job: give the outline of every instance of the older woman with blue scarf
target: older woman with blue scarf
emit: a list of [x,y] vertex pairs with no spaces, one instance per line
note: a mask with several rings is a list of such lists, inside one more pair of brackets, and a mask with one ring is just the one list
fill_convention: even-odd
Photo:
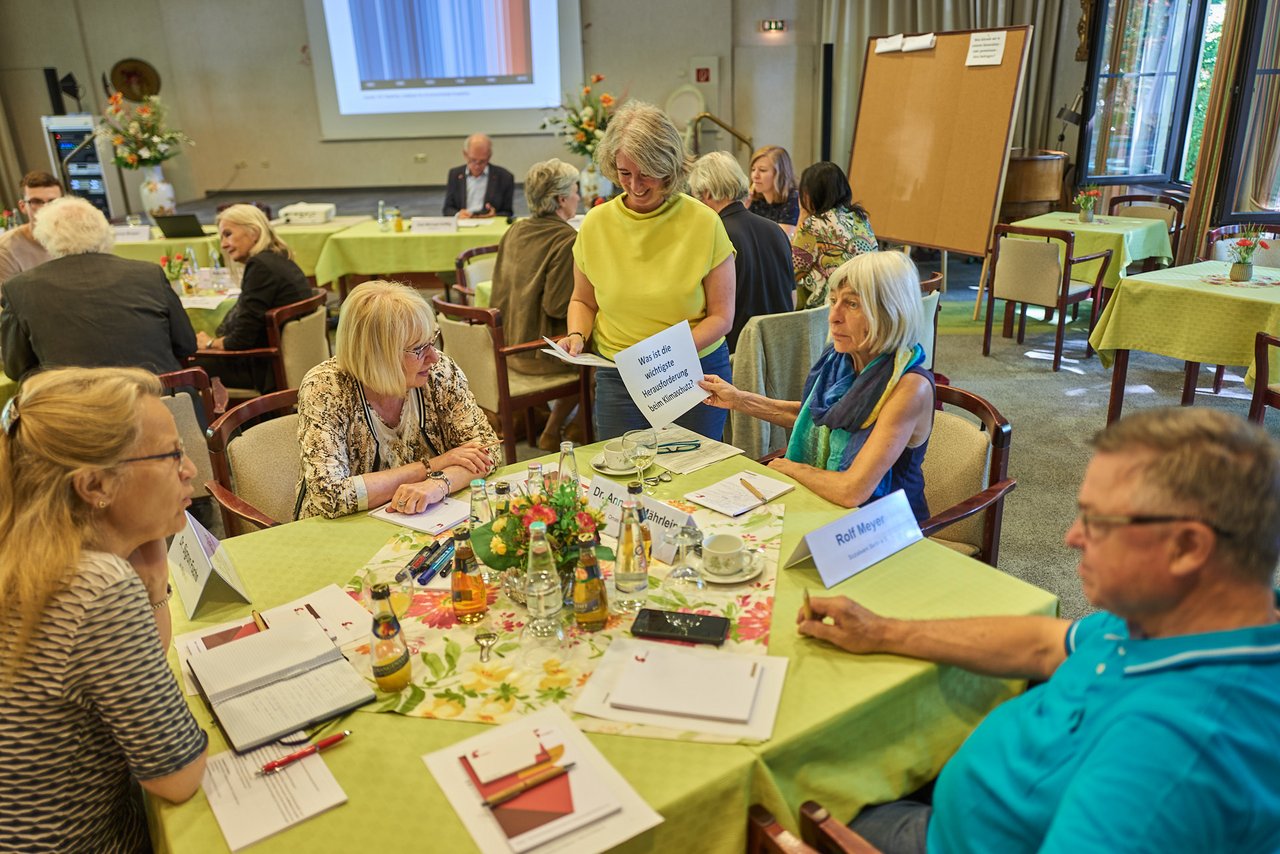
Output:
[[902,488],[917,519],[929,518],[921,468],[933,422],[933,375],[923,366],[924,352],[918,341],[922,318],[918,273],[910,258],[896,251],[858,255],[832,273],[828,297],[831,340],[808,375],[801,401],[782,401],[743,391],[711,374],[701,382],[709,405],[740,411],[789,429],[790,440],[784,456],[768,464],[834,503],[853,508]]

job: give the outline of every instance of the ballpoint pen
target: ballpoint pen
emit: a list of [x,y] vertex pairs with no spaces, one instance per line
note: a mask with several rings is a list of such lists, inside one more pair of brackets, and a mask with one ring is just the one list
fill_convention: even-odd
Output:
[[439,574],[442,578],[447,576],[447,569],[453,556],[454,550],[452,538],[450,538],[432,558],[426,569],[417,576],[416,580],[419,585],[426,585]]
[[337,744],[353,734],[350,730],[346,730],[322,739],[295,752],[265,764],[258,773],[261,777],[273,773],[286,766]]
[[565,774],[576,764],[571,762],[563,766],[552,766],[528,778],[501,790],[485,800],[483,805],[493,808],[513,799],[523,793],[542,784]]
[[427,566],[438,550],[443,547],[443,541],[433,541],[421,548],[410,561],[394,578],[397,583],[403,582],[408,577],[420,573],[425,566]]

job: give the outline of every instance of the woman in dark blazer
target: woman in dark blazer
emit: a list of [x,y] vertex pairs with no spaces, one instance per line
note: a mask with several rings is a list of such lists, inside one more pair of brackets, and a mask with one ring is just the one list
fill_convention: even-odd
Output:
[[[232,262],[244,265],[241,293],[235,305],[217,329],[217,336],[212,338],[203,332],[197,334],[199,346],[203,349],[243,350],[267,346],[266,311],[309,298],[313,293],[305,275],[291,259],[291,249],[274,233],[264,213],[253,205],[236,204],[218,214],[217,224],[222,250]],[[274,376],[265,360],[198,359],[198,363],[212,375],[219,376],[225,385],[239,387],[255,387],[264,393],[274,390]]]

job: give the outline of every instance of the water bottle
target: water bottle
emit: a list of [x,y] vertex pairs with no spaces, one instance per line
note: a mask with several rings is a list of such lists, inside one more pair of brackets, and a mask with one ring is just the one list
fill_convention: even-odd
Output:
[[617,596],[614,601],[618,610],[624,613],[635,613],[644,607],[648,586],[648,558],[645,547],[644,527],[640,521],[636,502],[629,497],[623,501],[622,518],[613,575]]
[[388,231],[390,226],[386,216],[386,205],[385,200],[378,200],[377,215],[377,222],[381,231]]
[[563,441],[560,445],[560,453],[557,466],[559,479],[561,484],[567,482],[573,484],[576,495],[580,490],[581,485],[572,441]]
[[545,494],[546,490],[544,480],[541,464],[536,462],[528,463],[527,471],[526,492],[531,499],[539,495]]

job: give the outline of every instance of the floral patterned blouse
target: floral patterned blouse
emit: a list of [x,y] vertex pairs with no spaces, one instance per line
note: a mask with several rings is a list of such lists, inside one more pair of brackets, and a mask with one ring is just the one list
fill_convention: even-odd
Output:
[[814,308],[825,304],[828,296],[828,278],[835,269],[856,255],[877,250],[877,242],[868,220],[858,216],[851,208],[839,207],[819,216],[811,216],[800,225],[792,241],[793,260],[797,293],[795,306],[797,310]]
[[464,374],[448,357],[441,354],[424,389],[410,389],[397,430],[378,423],[379,416],[368,406],[361,384],[332,358],[312,368],[303,379],[298,396],[298,434],[302,459],[297,519],[318,515],[333,518],[368,509],[368,496],[363,474],[430,458],[474,439],[487,447],[498,443],[497,436],[470,391]]

